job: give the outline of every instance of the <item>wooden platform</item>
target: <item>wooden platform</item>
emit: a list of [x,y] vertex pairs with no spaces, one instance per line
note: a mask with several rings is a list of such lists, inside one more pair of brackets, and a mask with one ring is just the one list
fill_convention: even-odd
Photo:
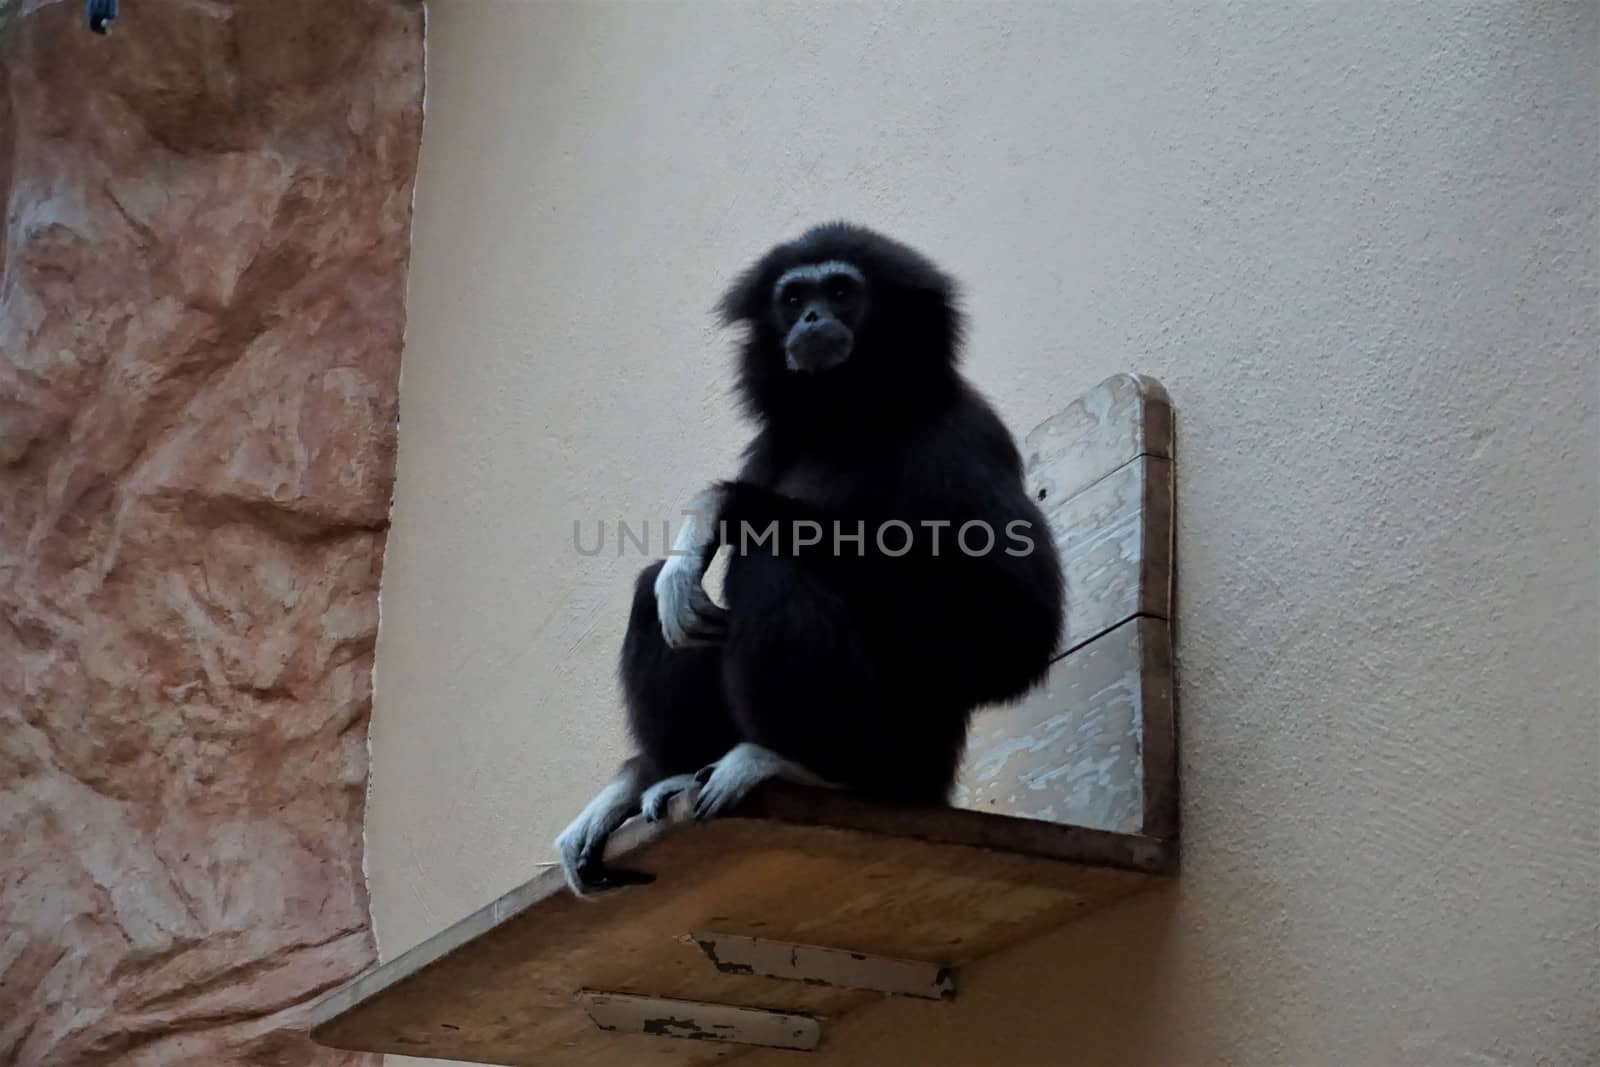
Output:
[[318,1009],[314,1039],[331,1046],[514,1065],[689,1064],[713,1062],[745,1051],[742,1045],[672,1040],[599,1031],[576,999],[582,991],[612,991],[783,1011],[827,1019],[882,998],[881,993],[720,971],[691,936],[711,931],[958,966],[1145,887],[1171,865],[1169,852],[1157,841],[960,810],[894,812],[837,795],[773,786],[744,816],[698,825],[631,825],[622,831],[615,856],[658,877],[656,883],[585,902],[570,895],[557,870],[550,870],[328,998]]
[[954,807],[891,809],[828,791],[776,785],[760,791],[733,816],[708,823],[627,824],[607,852],[616,864],[649,871],[657,880],[586,902],[572,897],[553,868],[329,996],[315,1009],[313,1038],[334,1047],[510,1065],[690,1065],[731,1059],[758,1045],[799,1050],[792,1055],[825,1058],[828,1021],[898,994],[937,999],[959,994],[960,966],[1151,886],[1174,873],[1177,859],[1177,793],[1173,662],[1170,633],[1173,515],[1172,414],[1163,390],[1151,380],[1122,374],[1097,387],[1026,437],[1029,486],[1048,513],[1065,566],[1069,607],[1066,639],[1045,686],[1019,705],[978,715]]

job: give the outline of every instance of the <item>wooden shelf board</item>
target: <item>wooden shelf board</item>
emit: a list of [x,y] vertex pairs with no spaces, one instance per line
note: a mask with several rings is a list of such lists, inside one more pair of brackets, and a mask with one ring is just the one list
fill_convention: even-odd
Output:
[[580,1067],[707,1064],[748,1052],[748,1046],[605,1032],[597,1028],[578,999],[584,990],[716,1003],[827,1018],[879,1001],[882,993],[718,971],[689,934],[736,934],[957,967],[1160,882],[1175,860],[1169,844],[1149,838],[957,809],[902,809],[877,806],[843,794],[772,785],[733,817],[702,824],[630,822],[613,838],[612,860],[656,875],[658,881],[582,902],[567,891],[558,869],[549,869],[427,941],[328,996],[315,1011],[313,1038],[334,1047],[510,1065],[569,1064]]

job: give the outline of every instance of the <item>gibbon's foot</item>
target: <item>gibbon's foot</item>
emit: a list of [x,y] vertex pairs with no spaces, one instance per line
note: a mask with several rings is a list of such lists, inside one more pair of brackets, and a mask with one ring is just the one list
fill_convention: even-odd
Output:
[[755,788],[766,781],[776,779],[807,785],[828,787],[832,785],[799,764],[784,757],[772,750],[750,742],[742,742],[734,747],[718,761],[702,769],[693,777],[700,787],[693,811],[696,821],[713,818],[733,808]]
[[644,792],[640,804],[642,813],[647,820],[653,822],[659,821],[667,817],[672,800],[679,794],[695,789],[697,785],[696,774],[681,774],[666,778],[656,783]]
[[610,867],[604,863],[605,848],[610,835],[638,807],[640,794],[637,783],[630,772],[625,771],[601,790],[556,839],[555,845],[565,879],[576,896],[587,897],[605,890],[654,882],[654,876],[645,872]]

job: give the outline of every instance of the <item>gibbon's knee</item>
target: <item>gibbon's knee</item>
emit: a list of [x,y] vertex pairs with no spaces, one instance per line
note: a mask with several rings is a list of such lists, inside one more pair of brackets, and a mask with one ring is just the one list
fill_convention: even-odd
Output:
[[723,685],[721,644],[674,649],[667,644],[657,615],[658,603],[653,587],[664,566],[658,561],[643,569],[636,581],[633,603],[620,657],[619,672],[632,737],[658,777],[694,772],[720,755],[739,739],[728,710]]

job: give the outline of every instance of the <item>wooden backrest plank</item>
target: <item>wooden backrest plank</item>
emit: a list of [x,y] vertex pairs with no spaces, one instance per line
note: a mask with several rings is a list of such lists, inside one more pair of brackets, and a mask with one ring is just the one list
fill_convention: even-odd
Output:
[[1172,654],[1170,636],[1174,574],[1174,419],[1166,392],[1155,380],[1125,373],[1106,380],[1027,435],[1024,448],[1029,489],[1044,510],[1063,563],[1067,612],[1060,654],[1044,684],[1017,705],[983,711],[976,715],[955,799],[958,807],[1040,821],[1160,837],[1176,834],[1176,768]]

